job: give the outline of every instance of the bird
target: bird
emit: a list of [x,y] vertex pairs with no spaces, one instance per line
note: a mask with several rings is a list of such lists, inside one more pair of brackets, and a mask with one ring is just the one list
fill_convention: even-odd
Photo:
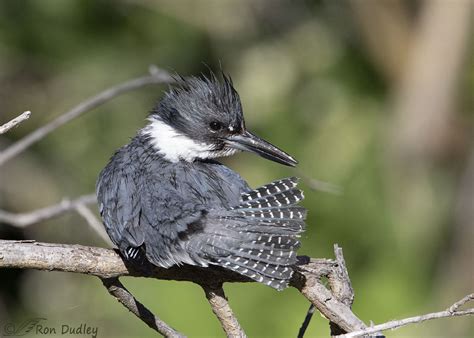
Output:
[[175,76],[176,83],[171,85],[151,111],[146,125],[124,146],[116,151],[100,174],[96,186],[99,210],[108,235],[127,260],[145,259],[156,266],[165,268],[185,264],[203,267],[218,266],[235,272],[280,291],[287,287],[292,276],[302,233],[305,229],[306,209],[298,204],[304,197],[296,177],[280,179],[254,189],[237,173],[217,160],[241,151],[252,152],[272,161],[288,166],[295,166],[298,162],[287,153],[252,133],[246,128],[241,101],[230,76],[222,72],[220,79],[216,74],[184,77]]

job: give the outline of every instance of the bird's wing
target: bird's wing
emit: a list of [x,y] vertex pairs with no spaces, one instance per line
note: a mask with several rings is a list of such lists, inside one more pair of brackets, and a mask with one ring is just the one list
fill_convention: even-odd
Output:
[[241,195],[241,201],[239,205],[228,210],[213,210],[206,215],[205,228],[190,239],[187,250],[191,252],[196,252],[208,260],[210,264],[220,265],[280,290],[286,287],[293,272],[292,266],[296,261],[296,252],[300,245],[299,237],[305,228],[306,209],[297,205],[303,198],[303,192],[296,188],[297,178],[288,178],[271,183]]
[[174,185],[165,180],[150,179],[143,183],[140,190],[142,198],[140,220],[141,233],[145,236],[144,241],[146,249],[146,257],[153,263],[160,266],[167,267],[177,264],[187,263],[190,264],[202,264],[200,260],[196,261],[189,257],[183,246],[187,238],[195,232],[201,230],[197,225],[207,212],[208,207],[197,197],[198,193],[195,188],[189,185]]
[[239,204],[241,193],[249,191],[248,185],[241,179],[239,175],[223,165],[212,162],[181,163],[159,170],[153,170],[152,176],[144,177],[140,185],[142,204],[140,223],[146,231],[145,243],[147,258],[154,263],[164,267],[183,263],[206,266],[210,262],[195,251],[187,250],[188,241],[203,232],[209,225],[207,216],[214,210],[224,211]]
[[112,240],[127,257],[135,258],[137,252],[134,248],[144,249],[147,259],[156,265],[165,267],[182,263],[205,265],[208,263],[197,256],[190,255],[184,248],[186,242],[194,233],[202,231],[205,224],[202,220],[212,208],[226,208],[239,204],[241,192],[249,190],[245,182],[236,173],[216,162],[180,163],[165,165],[159,161],[144,164],[125,158],[129,153],[122,153],[120,157],[114,157],[108,167],[101,173],[97,186],[99,208],[107,231]]
[[182,263],[197,264],[186,253],[181,247],[180,237],[185,236],[180,233],[189,232],[195,222],[201,218],[206,208],[201,204],[190,198],[192,191],[180,191],[166,179],[160,179],[121,170],[123,171],[109,171],[101,175],[97,187],[99,209],[107,231],[112,240],[127,257],[135,258],[138,252],[136,248],[144,249],[147,259],[156,265],[166,267]]
[[118,170],[104,170],[100,176],[97,185],[97,194],[99,205],[99,210],[103,220],[104,225],[111,239],[119,248],[123,253],[129,247],[138,247],[142,245],[144,241],[144,234],[139,228],[139,222],[141,210],[141,202],[135,177],[125,172]]

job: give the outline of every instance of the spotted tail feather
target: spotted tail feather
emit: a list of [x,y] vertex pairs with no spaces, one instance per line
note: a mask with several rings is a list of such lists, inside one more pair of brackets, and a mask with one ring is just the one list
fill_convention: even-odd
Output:
[[220,211],[208,215],[208,226],[206,231],[212,232],[207,235],[205,251],[211,264],[219,265],[279,290],[285,289],[293,273],[292,265],[296,263],[296,252],[300,245],[298,238],[305,228],[306,209],[295,205],[304,198],[302,192],[296,188],[297,178],[289,178],[268,184],[250,192],[243,194],[239,205],[225,212]]

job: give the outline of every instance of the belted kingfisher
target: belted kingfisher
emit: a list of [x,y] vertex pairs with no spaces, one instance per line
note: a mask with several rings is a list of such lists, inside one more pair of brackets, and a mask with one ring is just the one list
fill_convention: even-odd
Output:
[[126,258],[131,260],[143,257],[156,266],[167,268],[174,265],[187,264],[205,267],[216,264],[279,290],[286,288],[293,272],[291,267],[296,261],[296,251],[300,245],[298,238],[305,228],[306,209],[295,204],[303,199],[303,193],[296,188],[297,179],[293,177],[276,181],[254,190],[235,172],[214,159],[220,157],[229,156],[241,150],[253,152],[263,157],[288,166],[295,166],[298,162],[285,152],[246,130],[240,99],[230,77],[223,74],[223,81],[219,81],[214,74],[209,77],[178,78],[178,84],[165,93],[164,97],[150,113],[147,126],[140,130],[131,142],[118,150],[100,174],[96,187],[100,213],[109,236]]

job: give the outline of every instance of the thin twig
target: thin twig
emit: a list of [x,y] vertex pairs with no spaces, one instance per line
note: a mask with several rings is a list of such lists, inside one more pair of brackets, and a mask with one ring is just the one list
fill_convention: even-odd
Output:
[[298,176],[300,176],[307,185],[311,190],[320,191],[330,193],[335,195],[339,195],[343,194],[343,190],[342,187],[332,183],[316,179],[305,174],[299,169],[295,169],[296,172]]
[[5,133],[19,124],[30,118],[31,112],[29,111],[25,111],[25,112],[8,122],[0,126],[0,135]]
[[87,194],[73,200],[65,199],[57,204],[35,210],[30,212],[22,213],[12,213],[4,210],[0,210],[0,223],[5,223],[17,227],[22,228],[48,220],[59,216],[70,211],[76,211],[99,236],[110,246],[114,246],[106,232],[102,224],[93,213],[86,205],[95,203],[96,199],[95,194]]
[[469,294],[463,298],[459,301],[455,303],[447,309],[443,311],[412,317],[400,320],[391,321],[381,324],[365,329],[356,331],[342,335],[336,336],[342,338],[346,338],[357,337],[375,333],[379,331],[392,330],[411,324],[424,322],[424,321],[443,318],[458,316],[474,315],[474,307],[466,310],[459,310],[459,306],[460,307],[470,301],[474,300],[474,294]]
[[115,246],[114,245],[111,241],[102,224],[90,209],[84,204],[80,203],[76,205],[76,210],[80,216],[82,216],[87,223],[105,242],[106,243],[111,246]]
[[460,300],[456,302],[450,307],[446,310],[452,313],[456,312],[458,311],[460,307],[469,302],[474,300],[474,293],[473,293],[464,297]]
[[109,293],[113,296],[126,308],[150,327],[161,334],[165,337],[177,337],[181,338],[186,337],[171,327],[155,315],[135,298],[123,285],[118,278],[110,278],[108,279],[102,279],[103,284],[107,289]]
[[22,213],[12,213],[4,210],[0,210],[0,223],[5,223],[16,227],[23,228],[33,224],[59,216],[64,213],[72,210],[76,210],[79,205],[91,204],[96,202],[96,198],[95,194],[87,194],[73,200],[65,199],[59,203],[54,205],[38,209],[30,212]]
[[222,327],[226,333],[227,337],[240,338],[247,337],[245,333],[241,327],[236,317],[233,312],[228,303],[223,289],[221,284],[203,284],[202,287],[208,300],[213,312],[216,316],[220,322]]
[[59,127],[102,104],[121,94],[147,85],[169,83],[174,80],[169,73],[163,70],[155,68],[150,68],[150,75],[144,76],[130,80],[107,89],[96,95],[80,103],[68,111],[62,114],[52,121],[41,127],[35,130],[0,153],[0,166],[32,145],[42,139],[47,135]]
[[313,315],[316,308],[314,305],[315,304],[311,304],[307,312],[307,313],[298,333],[297,338],[303,338],[309,324],[311,320]]

